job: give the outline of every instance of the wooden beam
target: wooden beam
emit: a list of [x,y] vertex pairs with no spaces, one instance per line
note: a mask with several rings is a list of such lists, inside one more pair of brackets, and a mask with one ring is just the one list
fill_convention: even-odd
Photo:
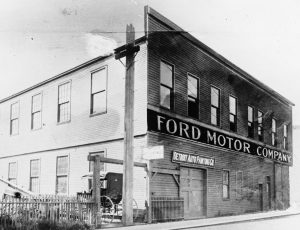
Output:
[[155,172],[163,174],[180,175],[180,174],[179,170],[169,169],[156,168],[152,168],[152,172]]

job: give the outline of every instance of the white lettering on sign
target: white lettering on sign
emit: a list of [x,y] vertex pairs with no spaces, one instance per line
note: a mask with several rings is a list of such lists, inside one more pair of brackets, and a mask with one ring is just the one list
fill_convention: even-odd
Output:
[[191,154],[181,153],[174,151],[173,153],[172,162],[179,163],[184,163],[200,165],[211,166],[213,167],[215,162],[213,158],[208,158],[197,155]]

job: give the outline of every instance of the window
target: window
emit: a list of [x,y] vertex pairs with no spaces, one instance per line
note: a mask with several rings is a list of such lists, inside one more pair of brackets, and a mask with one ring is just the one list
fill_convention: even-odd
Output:
[[263,113],[260,111],[258,111],[258,112],[257,116],[258,115],[257,119],[258,123],[258,128],[257,126],[258,130],[258,139],[259,141],[263,141]]
[[198,93],[199,82],[198,78],[188,75],[188,112],[188,116],[192,117],[197,119],[199,116],[199,106],[198,108],[199,100],[199,91]]
[[42,118],[41,114],[42,104],[42,97],[41,93],[33,96],[32,97],[32,102],[31,119],[31,129],[36,130],[34,129],[38,129],[42,127]]
[[285,123],[283,126],[283,149],[287,150],[288,148],[288,134],[287,131],[288,133],[287,126]]
[[276,121],[273,117],[272,120],[272,127],[271,138],[272,144],[273,146],[277,146],[277,128]]
[[252,107],[250,106],[248,106],[248,137],[253,138],[254,138],[254,121],[253,123],[254,119],[254,111]]
[[214,87],[211,87],[211,124],[219,126],[220,124],[220,90]]
[[39,193],[39,188],[40,182],[39,184],[40,167],[40,161],[39,159],[35,159],[30,161],[30,186],[29,190],[36,193]]
[[243,194],[241,193],[243,193],[242,189],[243,185],[243,173],[242,171],[238,171],[236,174],[236,197],[237,199],[241,199]]
[[10,133],[11,135],[15,135],[18,134],[19,130],[19,102],[17,102],[11,105],[10,124]]
[[229,107],[230,113],[229,117],[230,125],[230,130],[236,132],[237,130],[237,107],[236,98],[232,96],[229,96]]
[[105,67],[98,70],[96,71],[91,74],[91,103],[90,114],[95,114],[106,113],[107,111],[107,68]]
[[16,184],[17,182],[17,163],[15,162],[11,162],[9,163],[8,176],[8,181],[9,181]]
[[68,183],[68,156],[60,156],[58,158],[57,156],[57,161],[56,180],[56,194],[65,194],[67,193]]
[[172,110],[173,108],[173,85],[174,71],[173,66],[161,61],[160,64],[160,105],[165,108]]
[[70,121],[70,82],[67,82],[58,86],[58,123]]
[[222,175],[223,173],[222,177],[223,189],[223,199],[229,199],[230,195],[229,197],[229,171],[227,170],[223,170]]

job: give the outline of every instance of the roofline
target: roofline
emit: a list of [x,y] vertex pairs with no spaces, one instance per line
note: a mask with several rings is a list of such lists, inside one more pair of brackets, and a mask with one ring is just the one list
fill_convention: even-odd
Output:
[[[272,96],[284,103],[295,107],[295,104],[280,94],[243,70],[209,47],[190,34],[168,19],[150,7],[145,5],[145,13],[155,18],[167,26],[172,31],[180,33],[184,37],[205,52],[210,55],[222,64],[237,73],[239,77],[245,80],[263,90],[270,94]],[[150,28],[145,28],[145,34],[154,33],[150,31],[146,31]],[[147,16],[145,16],[145,24],[148,24],[147,20]]]
[[88,66],[99,61],[101,61],[103,60],[111,57],[114,56],[112,52],[111,54],[110,54],[103,56],[99,56],[95,58],[81,64],[70,69],[43,81],[25,89],[21,91],[11,95],[5,98],[0,100],[0,103],[2,103],[16,97],[21,95],[27,92],[44,85],[48,83],[63,77],[69,74],[79,70]]

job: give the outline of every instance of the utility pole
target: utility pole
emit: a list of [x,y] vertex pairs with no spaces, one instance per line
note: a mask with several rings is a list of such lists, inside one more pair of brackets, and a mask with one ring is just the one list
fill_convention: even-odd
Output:
[[139,46],[135,46],[134,42],[135,40],[135,32],[134,28],[132,24],[126,26],[126,45],[115,50],[115,59],[119,59],[126,56],[126,65],[125,88],[125,106],[124,129],[124,156],[123,179],[123,190],[122,194],[123,202],[123,208],[122,223],[127,226],[133,224],[133,207],[132,203],[133,195],[133,183],[134,151],[133,143],[134,139],[134,126],[133,122],[134,118],[134,63],[135,53],[139,51]]

